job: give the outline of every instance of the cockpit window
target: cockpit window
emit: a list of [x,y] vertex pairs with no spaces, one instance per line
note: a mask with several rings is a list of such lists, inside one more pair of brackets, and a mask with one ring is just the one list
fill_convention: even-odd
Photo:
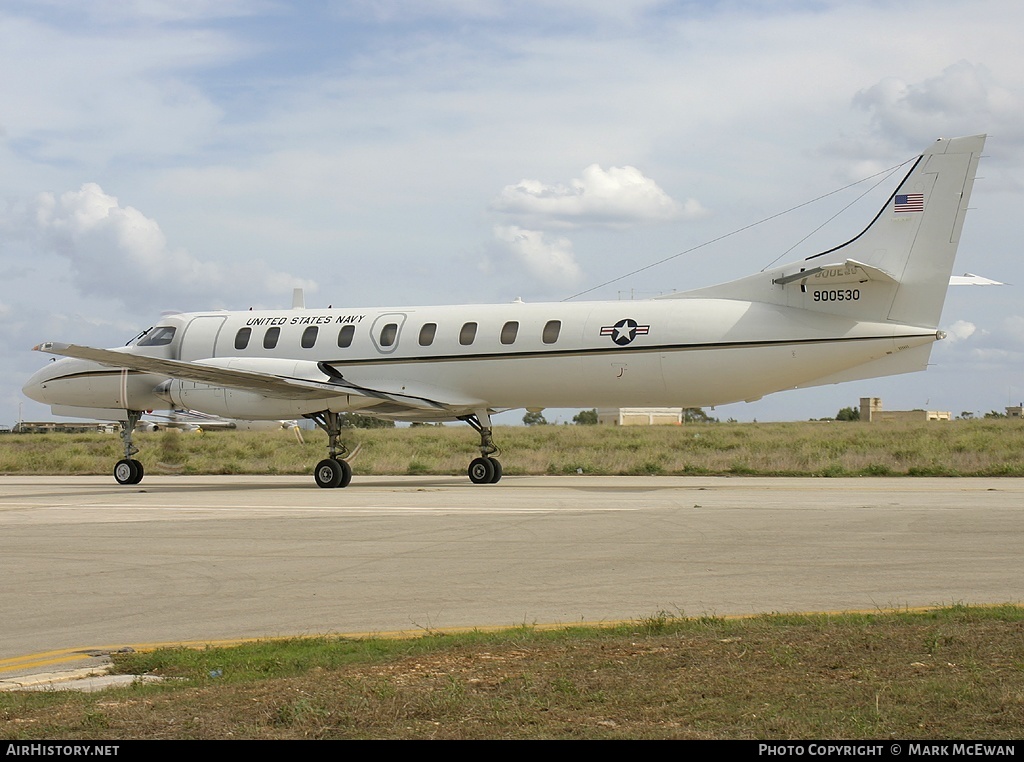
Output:
[[138,341],[137,346],[162,346],[169,345],[172,341],[176,331],[176,327],[166,326],[158,326],[151,329]]

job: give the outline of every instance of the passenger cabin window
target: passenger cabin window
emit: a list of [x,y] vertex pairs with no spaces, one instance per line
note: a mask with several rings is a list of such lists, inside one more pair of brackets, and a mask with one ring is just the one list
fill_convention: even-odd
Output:
[[263,347],[266,349],[274,349],[277,345],[279,338],[281,329],[278,327],[269,327],[266,332],[263,339]]
[[514,343],[517,336],[519,325],[518,321],[510,321],[505,323],[501,330],[500,339],[501,343],[505,345],[510,345]]
[[426,323],[421,328],[419,333],[418,342],[420,346],[430,346],[433,342],[436,334],[437,324],[435,323]]
[[159,326],[151,329],[138,341],[137,346],[164,346],[170,344],[175,334],[176,328],[168,326]]
[[460,332],[459,339],[460,344],[464,346],[470,345],[474,342],[478,326],[476,322],[466,322],[463,326]]
[[355,326],[350,324],[342,327],[340,330],[338,338],[338,344],[339,348],[347,348],[351,346],[355,331]]
[[318,333],[318,326],[308,326],[304,331],[301,338],[301,347],[307,349],[314,347]]
[[398,328],[397,323],[387,323],[382,327],[379,339],[380,346],[387,347],[394,345],[396,339]]
[[252,331],[251,327],[242,327],[236,334],[234,342],[234,348],[237,350],[243,350],[247,348],[251,337]]
[[543,330],[542,339],[545,344],[552,344],[556,342],[559,336],[561,326],[561,322],[557,320],[552,320],[547,322]]

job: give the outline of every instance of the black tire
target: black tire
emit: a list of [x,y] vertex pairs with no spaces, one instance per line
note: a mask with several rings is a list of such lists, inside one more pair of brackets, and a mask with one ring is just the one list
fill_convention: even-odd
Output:
[[322,488],[333,488],[340,485],[345,473],[341,461],[332,458],[328,458],[319,462],[314,471],[314,475],[317,485]]
[[137,472],[131,484],[137,484],[141,482],[143,478],[144,474],[144,468],[142,463],[138,460],[132,459],[131,462],[135,465]]
[[490,482],[491,484],[499,482],[502,477],[503,471],[500,461],[492,458],[487,458],[493,463],[494,469],[494,474],[491,479]]
[[141,477],[141,465],[137,460],[123,459],[116,462],[113,474],[115,479],[119,484],[126,485],[137,484]]
[[350,465],[347,461],[342,460],[337,461],[341,467],[342,471],[342,475],[340,481],[336,486],[342,488],[346,487],[350,484],[352,477],[352,470]]
[[471,481],[476,484],[486,484],[491,482],[495,474],[495,460],[488,458],[481,457],[473,460],[470,464],[468,470],[468,474]]

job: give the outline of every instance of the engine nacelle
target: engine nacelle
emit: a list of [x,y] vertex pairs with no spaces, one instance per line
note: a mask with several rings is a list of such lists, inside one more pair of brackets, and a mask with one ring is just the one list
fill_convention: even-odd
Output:
[[354,407],[360,407],[366,403],[363,399],[351,400],[348,395],[317,399],[292,400],[269,397],[256,392],[236,390],[191,381],[171,380],[160,386],[160,396],[177,408],[193,410],[221,417],[251,420],[273,420],[293,418],[326,410],[345,411]]
[[62,358],[43,367],[30,378],[23,388],[24,393],[32,399],[45,404],[107,410],[146,410],[158,408],[162,404],[156,390],[161,381],[161,377],[142,372],[113,368],[90,361],[73,358]]

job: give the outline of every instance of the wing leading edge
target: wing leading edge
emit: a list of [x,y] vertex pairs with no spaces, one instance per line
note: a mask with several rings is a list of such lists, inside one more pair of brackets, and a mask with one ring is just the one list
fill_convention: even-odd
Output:
[[407,390],[400,392],[382,388],[369,388],[347,381],[337,369],[323,364],[310,364],[327,378],[323,381],[294,375],[298,362],[266,360],[260,361],[268,370],[239,367],[237,359],[225,358],[202,362],[192,362],[132,354],[127,352],[48,341],[33,348],[38,351],[95,362],[109,367],[132,370],[182,380],[256,393],[272,398],[288,400],[316,400],[339,396],[353,396],[390,402],[411,411],[457,412],[479,404],[478,400],[437,399],[433,396],[420,396]]

